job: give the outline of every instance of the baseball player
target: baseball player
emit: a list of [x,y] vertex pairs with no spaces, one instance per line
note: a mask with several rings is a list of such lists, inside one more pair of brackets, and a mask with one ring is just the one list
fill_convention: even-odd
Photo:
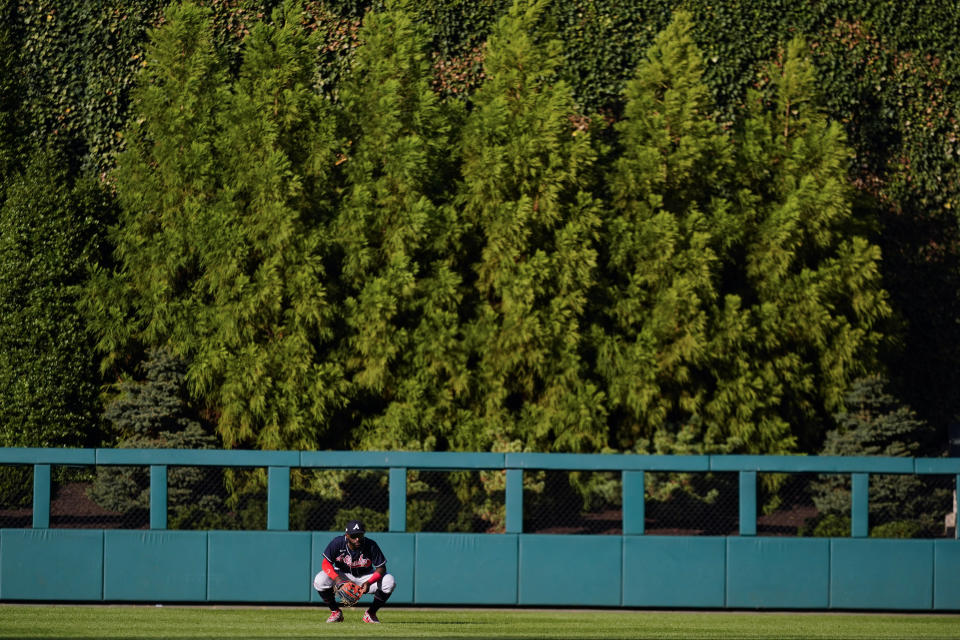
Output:
[[323,553],[322,569],[314,578],[313,585],[324,602],[329,606],[331,613],[326,622],[330,623],[343,622],[344,616],[334,596],[334,586],[338,581],[349,580],[360,586],[361,594],[370,592],[374,595],[373,604],[366,611],[362,619],[366,623],[380,624],[376,613],[387,600],[395,588],[395,578],[387,572],[385,556],[376,542],[366,537],[364,524],[358,520],[352,520],[347,524],[344,534],[337,536],[330,541]]

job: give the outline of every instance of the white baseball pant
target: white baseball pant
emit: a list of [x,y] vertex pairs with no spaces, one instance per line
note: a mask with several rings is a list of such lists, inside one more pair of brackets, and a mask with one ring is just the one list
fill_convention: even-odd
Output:
[[[368,593],[372,594],[382,589],[383,593],[389,595],[395,589],[395,580],[393,575],[388,573],[382,577],[379,581],[371,584]],[[334,580],[323,571],[320,571],[314,578],[313,583],[314,589],[318,591],[330,589],[334,588]],[[359,585],[364,583],[369,579],[369,575],[359,576],[355,576],[349,573],[344,573],[344,577]]]

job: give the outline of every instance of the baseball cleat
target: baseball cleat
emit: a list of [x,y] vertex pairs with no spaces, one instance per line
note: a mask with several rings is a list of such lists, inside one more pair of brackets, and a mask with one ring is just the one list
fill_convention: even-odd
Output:
[[332,611],[330,615],[325,622],[329,623],[336,623],[343,622],[344,618],[342,611],[338,610],[336,611]]
[[362,620],[365,624],[366,623],[380,624],[380,622],[375,614],[368,611],[364,613]]

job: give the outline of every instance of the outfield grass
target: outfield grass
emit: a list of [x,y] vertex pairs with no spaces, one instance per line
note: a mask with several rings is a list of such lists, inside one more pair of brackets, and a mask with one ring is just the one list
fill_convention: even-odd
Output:
[[706,612],[523,610],[386,608],[381,613],[382,625],[366,625],[360,622],[363,609],[347,610],[345,623],[325,625],[326,612],[320,608],[148,606],[101,606],[0,605],[0,638],[108,639],[206,638],[259,640],[374,637],[397,638],[452,638],[637,639],[762,638],[793,639],[909,639],[960,638],[960,616],[923,614],[770,613]]

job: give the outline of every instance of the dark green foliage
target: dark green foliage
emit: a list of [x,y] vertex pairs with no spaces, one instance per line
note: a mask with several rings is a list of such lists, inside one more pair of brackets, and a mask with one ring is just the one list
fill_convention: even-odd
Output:
[[[187,398],[183,365],[166,350],[152,350],[141,366],[143,379],[123,381],[117,385],[117,394],[107,407],[104,417],[111,422],[116,441],[113,445],[122,448],[175,448],[192,449],[215,448],[217,443],[197,417]],[[89,494],[103,508],[124,513],[149,510],[150,471],[145,467],[125,467],[117,468],[100,466]],[[168,504],[173,529],[186,512],[196,508],[215,514],[223,508],[222,484],[201,466],[168,469]]]
[[321,42],[317,57],[318,68],[315,80],[316,88],[334,100],[338,98],[342,82],[351,67],[354,52],[360,43],[359,30],[362,20],[363,12],[351,11],[347,3],[337,3],[332,7],[330,2],[305,2],[305,19],[307,28],[316,31]]
[[[185,360],[190,394],[215,416],[226,446],[598,451],[602,450],[784,452],[817,443],[823,419],[857,367],[871,368],[878,337],[872,326],[887,313],[876,270],[877,249],[858,235],[845,178],[849,155],[842,132],[817,110],[808,53],[799,40],[750,100],[744,119],[731,131],[718,121],[689,14],[683,14],[661,35],[626,90],[622,121],[612,128],[578,114],[574,94],[562,76],[563,50],[546,3],[518,2],[499,20],[484,49],[482,82],[468,103],[434,94],[427,33],[411,5],[399,2],[365,15],[335,101],[321,97],[311,75],[325,33],[292,3],[252,27],[233,53],[220,45],[214,13],[189,4],[169,10],[164,27],[153,33],[116,177],[123,215],[114,235],[118,271],[100,270],[87,298],[111,366],[141,346],[167,347]],[[467,482],[456,485],[469,500],[488,501]],[[612,144],[600,162],[595,131]],[[477,508],[498,522],[503,510],[492,504]],[[608,493],[606,486],[582,486],[584,497]]]
[[825,455],[873,455],[906,457],[927,455],[936,450],[937,444],[933,440],[934,431],[927,423],[919,418],[913,410],[899,402],[885,390],[887,382],[883,377],[873,376],[855,380],[844,399],[843,409],[836,415],[837,427],[829,432],[821,453]]
[[385,532],[389,530],[389,514],[384,513],[365,507],[341,510],[335,516],[333,523],[330,529],[334,531],[345,531],[348,523],[354,519],[358,519],[364,522],[368,532]]
[[798,531],[798,536],[823,537],[835,537],[846,538],[851,536],[851,519],[850,515],[841,515],[837,513],[825,513],[818,516],[807,521]]
[[652,45],[627,87],[623,117],[617,124],[617,156],[607,181],[612,205],[605,219],[602,239],[604,284],[599,289],[601,322],[595,330],[598,372],[604,377],[618,424],[614,425],[619,447],[644,451],[675,452],[687,446],[675,440],[689,439],[692,424],[701,423],[706,396],[709,333],[708,314],[716,299],[719,263],[714,246],[730,205],[725,201],[724,179],[732,159],[729,139],[711,117],[713,102],[702,80],[703,60],[692,39],[689,15],[681,13]]
[[213,448],[216,443],[214,438],[207,433],[190,405],[186,391],[185,366],[166,350],[152,350],[140,367],[143,377],[142,381],[123,381],[118,384],[116,397],[108,404],[104,417],[111,422],[119,444],[126,448]]
[[15,18],[18,3],[14,0],[0,0],[0,202],[3,202],[5,187],[19,167],[19,156],[25,143],[23,139],[26,132],[21,122],[22,88],[19,77],[16,72],[19,35]]
[[703,58],[692,39],[689,15],[681,13],[657,39],[627,89],[623,117],[616,127],[620,147],[608,182],[612,206],[605,231],[605,281],[597,331],[597,370],[605,377],[618,424],[619,446],[643,451],[784,453],[814,447],[822,436],[825,412],[836,406],[851,377],[874,366],[880,334],[875,327],[890,313],[879,278],[879,250],[858,234],[846,178],[849,154],[841,128],[828,122],[816,107],[813,71],[802,42],[792,41],[780,66],[770,70],[768,92],[751,91],[745,118],[728,134],[714,118],[713,104],[703,80]]
[[557,74],[561,48],[559,41],[539,37],[534,27],[546,3],[518,1],[499,23],[488,43],[484,64],[485,83],[477,90],[463,133],[462,187],[459,201],[478,252],[471,269],[476,306],[466,333],[475,360],[473,406],[481,425],[459,436],[458,447],[500,451],[520,449],[573,451],[600,450],[606,443],[604,393],[589,378],[584,357],[586,302],[595,280],[598,203],[589,192],[595,155],[587,125],[572,118],[574,104],[571,89]]
[[929,523],[925,524],[914,520],[898,520],[896,521],[888,522],[872,527],[870,531],[870,537],[877,538],[922,538],[931,535],[937,535],[936,523]]
[[326,469],[315,472],[292,471],[291,476],[290,530],[334,530],[343,531],[347,522],[352,519],[362,519],[370,531],[387,531],[389,523],[387,473],[383,470],[337,470]]
[[360,32],[361,46],[340,92],[349,149],[344,156],[342,198],[331,231],[341,258],[339,292],[348,333],[341,338],[345,366],[356,391],[351,409],[362,428],[352,445],[367,448],[409,448],[431,450],[452,437],[457,412],[456,396],[464,394],[466,354],[458,318],[462,275],[456,272],[460,242],[457,213],[450,205],[456,178],[451,124],[459,117],[458,110],[442,106],[431,88],[430,64],[424,27],[415,22],[406,2],[388,3],[386,11],[367,14]]
[[119,359],[132,343],[169,347],[187,362],[190,391],[218,413],[218,430],[226,446],[253,445],[263,448],[313,447],[325,429],[332,410],[341,404],[341,370],[337,362],[315,357],[331,334],[332,319],[324,273],[325,233],[323,222],[332,207],[331,177],[337,164],[336,124],[325,101],[311,90],[314,43],[300,28],[301,14],[291,5],[275,12],[271,23],[256,23],[245,42],[242,62],[235,78],[213,44],[214,33],[208,12],[189,4],[169,10],[165,27],[156,31],[148,48],[148,64],[135,97],[136,118],[128,130],[128,148],[120,157],[116,177],[124,214],[113,238],[120,269],[116,274],[101,273],[88,293],[102,332],[101,349]]
[[891,313],[881,281],[879,248],[862,235],[852,210],[852,194],[847,180],[850,152],[840,125],[829,121],[816,105],[816,78],[805,42],[794,38],[783,52],[781,62],[766,69],[768,85],[749,92],[745,119],[737,126],[733,196],[735,200],[716,245],[723,266],[719,309],[713,314],[714,330],[710,365],[719,384],[705,410],[710,419],[706,441],[720,437],[725,446],[772,453],[814,449],[821,441],[824,423],[840,404],[844,390],[855,376],[875,370],[884,319]]
[[503,531],[504,524],[503,501],[496,505],[491,501],[484,502],[485,489],[474,472],[441,472],[420,470],[411,472],[408,477],[407,531],[424,531],[469,532],[496,530]]
[[24,172],[6,181],[6,198],[0,209],[0,446],[96,446],[100,437],[99,378],[94,351],[95,338],[77,305],[89,266],[100,259],[101,232],[97,221],[113,214],[100,185],[70,178],[59,155],[53,152],[37,152]]
[[633,76],[637,65],[642,63],[645,52],[657,35],[669,24],[673,10],[682,8],[682,3],[665,0],[653,0],[645,2],[620,2],[616,0],[575,0],[568,2],[551,2],[547,9],[544,21],[559,40],[563,42],[563,63],[558,72],[572,87],[579,108],[585,112],[601,111],[607,114],[620,114],[624,105],[623,90]]
[[[71,151],[70,163],[101,171],[103,184],[114,185],[122,213],[110,237],[114,257],[100,261],[83,303],[110,372],[121,374],[151,348],[165,348],[184,361],[188,396],[213,418],[224,445],[269,448],[377,448],[778,453],[817,450],[852,378],[896,362],[898,373],[932,361],[930,392],[893,380],[903,397],[933,397],[958,349],[955,232],[956,150],[954,25],[930,2],[904,6],[921,33],[909,33],[884,3],[668,0],[543,2],[277,2],[270,0],[210,0],[195,4],[117,0],[107,3],[0,3],[0,51],[7,52],[0,117],[0,162],[14,168],[25,138],[52,138]],[[881,354],[892,300],[903,326],[901,340],[926,355]],[[111,220],[108,206],[86,207],[93,235]],[[952,395],[942,394],[923,414],[951,415]],[[610,488],[579,487],[588,498]],[[454,482],[465,497],[477,487]],[[68,205],[50,205],[69,221]]]
[[23,88],[24,112],[29,119],[30,136],[36,141],[54,140],[59,145],[72,151],[70,162],[88,167],[92,172],[102,172],[112,166],[112,154],[123,146],[122,130],[127,116],[130,90],[143,63],[142,46],[147,29],[158,22],[163,4],[162,0],[111,0],[93,3],[72,1],[52,3],[30,0],[18,3],[17,19],[19,54],[16,71]]
[[32,485],[33,479],[33,465],[4,465],[0,470],[0,504],[9,509],[31,508],[33,497]]
[[[905,457],[929,455],[937,451],[938,443],[934,442],[935,431],[908,407],[903,405],[885,391],[886,379],[874,376],[856,380],[844,400],[843,409],[836,416],[837,428],[828,432],[822,455],[871,455]],[[931,534],[942,528],[943,507],[949,502],[949,492],[934,485],[930,479],[913,475],[896,476],[886,475],[871,478],[869,501],[871,533],[883,537],[905,537],[906,533]],[[823,475],[813,486],[814,502],[823,515],[849,517],[850,499],[849,478]]]

